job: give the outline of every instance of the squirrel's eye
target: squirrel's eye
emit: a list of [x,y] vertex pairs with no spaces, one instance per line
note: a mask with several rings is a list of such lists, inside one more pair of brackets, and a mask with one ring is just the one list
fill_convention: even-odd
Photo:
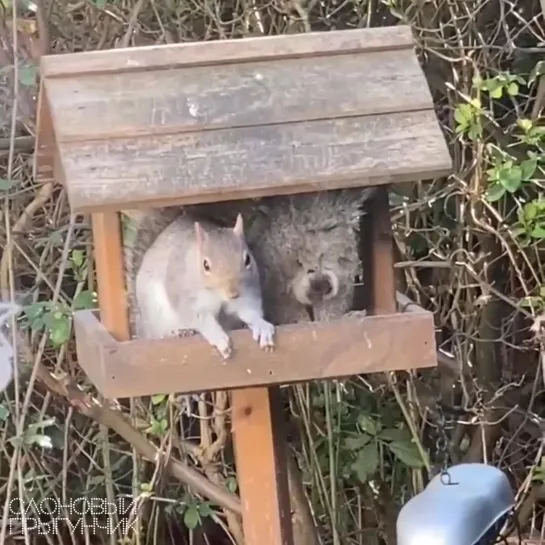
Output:
[[244,263],[245,267],[248,268],[251,264],[251,258],[249,254],[250,253],[245,252]]
[[203,262],[203,267],[206,272],[210,272],[210,264],[208,260],[206,259],[204,259]]

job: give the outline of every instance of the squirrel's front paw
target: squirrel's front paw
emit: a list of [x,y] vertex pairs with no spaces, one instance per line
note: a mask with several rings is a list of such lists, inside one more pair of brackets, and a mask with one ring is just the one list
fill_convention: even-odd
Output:
[[250,326],[251,332],[252,330],[254,340],[260,344],[261,348],[270,351],[274,349],[275,343],[274,344],[275,327],[274,325],[264,320]]
[[232,345],[230,337],[226,334],[222,339],[215,343],[216,348],[217,348],[221,355],[225,359],[229,359],[232,354]]

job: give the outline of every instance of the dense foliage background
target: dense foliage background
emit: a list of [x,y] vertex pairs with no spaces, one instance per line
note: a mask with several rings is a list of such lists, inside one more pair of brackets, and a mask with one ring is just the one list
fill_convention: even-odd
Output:
[[[545,256],[545,125],[542,118],[545,105],[545,7],[534,0],[56,0],[40,6],[37,15],[24,3],[14,7],[6,3],[0,15],[0,194],[2,200],[0,288],[24,304],[24,334],[17,336],[21,373],[8,394],[0,396],[0,496],[4,504],[0,542],[11,543],[5,535],[26,533],[15,521],[17,497],[33,510],[41,498],[57,498],[60,503],[83,496],[114,499],[124,494],[137,496],[140,538],[129,532],[127,543],[218,542],[241,541],[240,521],[215,502],[209,502],[183,484],[183,463],[197,468],[227,492],[236,493],[225,393],[201,400],[198,420],[181,416],[181,401],[174,396],[132,401],[130,408],[101,404],[77,369],[70,317],[74,309],[94,306],[94,282],[88,218],[70,216],[64,191],[58,186],[33,184],[32,173],[37,82],[36,57],[43,52],[79,51],[148,44],[405,24],[412,26],[440,120],[455,161],[455,173],[447,179],[425,181],[397,189],[392,196],[399,284],[409,297],[435,314],[440,351],[439,369],[392,378],[362,377],[340,384],[298,386],[289,389],[291,420],[290,437],[311,509],[296,532],[298,543],[395,543],[395,515],[404,501],[424,486],[432,472],[446,462],[487,461],[506,470],[517,493],[517,519],[526,534],[542,534],[545,469],[543,462],[544,407],[540,320],[545,307],[545,278],[541,261]],[[26,542],[85,543],[85,535],[65,530],[61,537],[27,529]],[[173,462],[168,473],[163,462],[147,462],[160,444]],[[110,542],[121,536],[98,531],[95,543]],[[14,96],[17,116],[11,118]]]

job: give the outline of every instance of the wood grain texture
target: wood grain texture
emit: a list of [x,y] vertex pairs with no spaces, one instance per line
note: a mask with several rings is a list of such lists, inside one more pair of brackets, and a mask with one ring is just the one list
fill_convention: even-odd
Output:
[[325,119],[411,111],[429,109],[432,103],[431,95],[417,59],[412,50],[395,52],[379,52],[365,55],[356,54],[331,57],[279,60],[216,66],[212,71],[209,67],[171,69],[151,73],[145,72],[124,73],[46,80],[47,93],[52,99],[52,109],[56,121],[58,142],[152,135]]
[[123,209],[227,200],[405,181],[442,175],[451,170],[451,158],[432,110],[416,112],[220,130],[195,133],[103,141],[59,144],[63,168],[68,182],[68,193],[72,210],[77,213],[107,209]]
[[236,355],[227,363],[198,335],[180,339],[150,340],[134,340],[118,343],[114,350],[109,342],[102,349],[105,329],[91,311],[80,311],[75,314],[76,341],[86,347],[78,351],[79,363],[85,371],[97,375],[95,369],[107,370],[95,384],[105,397],[117,398],[175,392],[182,393],[273,385],[344,377],[364,373],[430,367],[436,364],[433,316],[427,312],[396,313],[390,316],[358,317],[345,318],[326,323],[296,324],[280,326],[277,331],[277,349],[272,355],[262,351],[247,330],[233,331],[232,337]]
[[231,392],[232,422],[233,442],[237,475],[237,481],[240,491],[243,519],[244,542],[248,545],[256,545],[269,544],[294,545],[286,457],[287,453],[286,436],[282,408],[282,401],[278,386],[269,388],[248,388]]
[[84,74],[107,73],[188,66],[210,65],[258,60],[339,54],[388,50],[394,51],[414,47],[414,41],[410,25],[388,27],[319,32],[302,34],[197,42],[116,49],[43,56],[41,60],[41,74],[45,77],[71,76]]
[[58,152],[56,145],[55,132],[50,106],[44,84],[43,79],[40,84],[40,91],[38,96],[36,137],[33,170],[33,175],[38,183],[51,183],[55,181],[56,159]]

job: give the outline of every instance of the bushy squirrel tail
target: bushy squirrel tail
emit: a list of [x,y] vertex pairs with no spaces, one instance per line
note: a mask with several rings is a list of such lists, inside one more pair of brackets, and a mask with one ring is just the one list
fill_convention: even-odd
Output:
[[145,254],[165,228],[173,221],[182,214],[182,208],[170,207],[159,209],[122,211],[121,217],[124,260],[126,293],[130,319],[131,335],[135,333],[135,324],[134,319],[137,312],[135,285],[136,276],[140,268]]

